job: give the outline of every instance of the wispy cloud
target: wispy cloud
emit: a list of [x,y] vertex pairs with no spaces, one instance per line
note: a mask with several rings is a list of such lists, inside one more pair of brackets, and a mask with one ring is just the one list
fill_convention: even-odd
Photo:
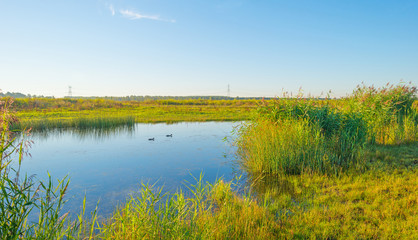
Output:
[[113,6],[114,5],[109,5],[108,7],[111,12],[112,16],[116,15],[115,14],[115,10]]
[[161,21],[175,23],[175,20],[172,20],[164,19],[157,15],[144,15],[137,12],[135,12],[131,10],[120,10],[119,12],[125,17],[132,20],[145,19],[153,20],[157,21]]
[[114,6],[111,4],[105,3],[106,8],[109,10],[110,10],[112,16],[114,16],[116,13]]

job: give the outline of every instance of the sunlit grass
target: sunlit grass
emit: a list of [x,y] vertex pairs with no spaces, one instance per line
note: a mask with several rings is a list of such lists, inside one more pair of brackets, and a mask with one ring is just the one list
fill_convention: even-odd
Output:
[[190,194],[186,194],[181,191],[171,194],[161,194],[162,189],[155,189],[149,185],[143,185],[139,194],[130,198],[126,204],[118,209],[100,228],[100,233],[98,237],[106,239],[228,239],[270,239],[278,237],[277,224],[268,212],[250,197],[238,197],[232,190],[231,184],[220,180],[213,184],[203,183],[201,177],[197,182],[189,185]]
[[106,108],[99,109],[77,110],[55,109],[39,110],[35,109],[29,110],[20,110],[16,112],[16,116],[20,119],[20,124],[13,128],[18,129],[27,128],[38,129],[60,127],[64,128],[77,126],[84,122],[90,121],[88,126],[95,127],[99,124],[95,122],[100,121],[104,123],[108,122],[112,125],[122,122],[129,124],[133,121],[137,123],[162,123],[160,122],[171,123],[185,121],[205,122],[206,121],[238,121],[250,119],[256,106],[227,106],[205,105],[198,106],[194,105],[173,105],[163,106],[146,105],[138,107]]
[[[404,148],[400,152],[398,147],[379,147],[379,150],[368,152],[368,170],[360,174],[353,172],[348,172],[337,177],[318,174],[306,174],[291,176],[281,176],[292,191],[275,193],[279,190],[277,185],[264,184],[262,193],[259,198],[269,202],[267,206],[271,212],[281,214],[280,221],[284,230],[281,236],[285,238],[353,239],[414,239],[418,236],[416,223],[418,219],[417,215],[418,199],[417,169],[418,151],[418,144],[401,147]],[[399,157],[399,153],[405,154],[406,157]]]

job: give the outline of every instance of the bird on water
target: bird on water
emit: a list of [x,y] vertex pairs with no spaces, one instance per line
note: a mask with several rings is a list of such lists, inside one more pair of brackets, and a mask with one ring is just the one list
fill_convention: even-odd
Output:
[[168,135],[165,136],[167,137],[172,137],[172,134],[168,134]]
[[147,140],[152,141],[156,140],[154,139],[156,138],[150,138]]

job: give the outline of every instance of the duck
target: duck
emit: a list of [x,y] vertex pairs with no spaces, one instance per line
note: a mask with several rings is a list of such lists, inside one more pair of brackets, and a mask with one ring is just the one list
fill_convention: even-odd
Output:
[[167,137],[172,137],[172,134],[168,134],[168,135],[165,136]]
[[150,138],[147,140],[152,141],[156,140],[154,139],[156,138]]

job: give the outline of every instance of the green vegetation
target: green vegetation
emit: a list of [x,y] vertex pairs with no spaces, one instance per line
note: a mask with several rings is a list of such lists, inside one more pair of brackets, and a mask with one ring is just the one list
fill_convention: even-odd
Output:
[[[20,168],[25,151],[25,145],[31,144],[23,139],[19,141],[9,129],[9,125],[17,120],[8,112],[8,106],[12,103],[9,101],[0,103],[1,110],[0,129],[1,133],[0,156],[0,239],[79,239],[85,236],[93,235],[92,229],[87,228],[95,221],[86,221],[84,215],[84,211],[78,216],[77,220],[73,221],[69,219],[69,213],[62,213],[62,208],[66,201],[64,197],[70,181],[66,178],[58,181],[57,187],[53,185],[53,181],[50,175],[47,182],[38,181],[32,177],[24,176],[23,179],[20,175]],[[12,161],[17,156],[18,161]]]
[[253,185],[259,202],[267,202],[266,207],[271,214],[278,214],[277,220],[280,224],[281,238],[294,239],[414,239],[418,237],[416,223],[418,219],[417,211],[418,203],[417,165],[418,157],[418,144],[400,146],[378,146],[367,150],[366,159],[367,170],[360,172],[349,172],[336,176],[323,175],[319,173],[281,176],[275,175],[257,175],[257,180]]
[[[418,171],[418,127],[416,89],[405,84],[378,89],[361,86],[348,98],[339,100],[285,99],[260,102],[256,118],[238,128],[236,142],[241,165],[247,171],[248,185],[240,191],[235,191],[239,186],[220,180],[212,184],[202,182],[202,176],[193,184],[187,184],[189,192],[163,193],[162,189],[144,184],[137,195],[132,196],[107,219],[98,221],[94,212],[91,220],[86,221],[83,211],[77,220],[71,221],[66,213],[61,213],[63,198],[68,182],[65,178],[55,188],[49,183],[39,185],[29,177],[17,182],[18,172],[9,168],[13,152],[18,152],[20,165],[24,144],[14,143],[7,124],[17,121],[7,113],[7,108],[2,109],[3,119],[1,184],[2,218],[0,237],[4,239],[225,239],[418,239]],[[33,223],[27,219],[33,208],[41,213],[39,222]],[[105,109],[110,111],[125,110],[113,106]],[[186,109],[192,105],[168,105]],[[67,109],[69,113],[83,110]],[[158,108],[154,102],[149,109]],[[95,111],[87,109],[86,114]],[[207,103],[201,108],[209,108]],[[243,105],[252,109],[253,105]],[[28,114],[35,112],[29,109]]]
[[267,106],[260,107],[260,118],[253,123],[243,126],[240,130],[237,144],[240,148],[238,152],[245,167],[252,172],[264,173],[269,172],[273,173],[300,174],[306,172],[338,173],[356,163],[366,140],[367,131],[365,121],[356,113],[341,113],[328,106],[317,106],[317,101],[313,100],[289,101],[282,101],[278,100]]
[[105,239],[270,239],[278,237],[277,224],[272,217],[266,217],[267,212],[254,201],[250,196],[238,197],[232,190],[231,184],[220,180],[213,184],[202,183],[202,175],[195,185],[188,186],[193,196],[189,197],[180,191],[174,194],[165,195],[161,194],[162,189],[154,189],[148,185],[143,185],[139,195],[130,199],[127,204],[117,210],[114,214],[100,229],[99,237]]
[[242,164],[249,172],[256,173],[295,174],[314,172],[332,174],[337,174],[350,168],[360,168],[365,166],[362,155],[365,144],[391,144],[412,143],[418,141],[418,124],[417,111],[412,107],[415,100],[416,87],[401,85],[377,89],[363,86],[358,88],[353,95],[340,101],[340,105],[335,106],[336,101],[308,99],[278,99],[260,106],[258,110],[260,115],[252,122],[244,125],[239,130],[237,143]]
[[133,127],[135,123],[135,117],[130,115],[124,116],[114,116],[108,115],[110,116],[98,116],[84,117],[68,118],[65,120],[58,118],[54,118],[34,119],[30,118],[25,120],[21,120],[17,122],[12,125],[12,129],[24,129],[31,128],[38,131],[41,131],[49,129],[63,128],[86,129],[92,128],[99,129],[106,129],[113,128],[121,126],[129,127]]
[[154,100],[139,102],[124,102],[100,99],[87,100],[83,99],[57,99],[35,98],[15,99],[15,101],[13,109],[20,121],[18,124],[14,124],[11,128],[16,129],[32,128],[34,130],[41,130],[55,128],[62,128],[83,126],[87,127],[132,125],[132,121],[143,123],[152,123],[165,122],[170,123],[184,121],[237,121],[251,119],[251,112],[256,109],[258,100]]
[[323,239],[417,239],[417,200],[418,128],[415,86],[399,85],[378,89],[362,86],[357,89],[352,96],[339,102],[335,101],[295,100],[277,100],[260,107],[258,117],[238,130],[237,146],[242,166],[248,171],[258,202],[262,202],[271,214],[278,217],[281,238],[292,239],[318,238]]
[[378,88],[363,86],[359,86],[347,100],[345,105],[346,111],[353,112],[360,112],[368,124],[369,136],[370,142],[382,144],[396,144],[413,142],[418,139],[417,125],[418,121],[418,111],[416,99],[417,88],[413,86],[403,85],[388,85],[386,87]]

